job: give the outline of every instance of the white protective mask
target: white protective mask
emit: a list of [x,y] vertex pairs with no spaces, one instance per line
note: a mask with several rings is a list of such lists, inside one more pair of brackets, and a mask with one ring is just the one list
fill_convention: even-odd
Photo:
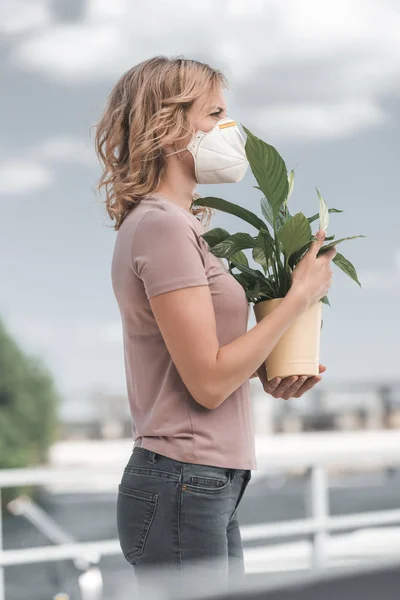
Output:
[[249,165],[245,151],[245,141],[235,121],[228,117],[219,120],[209,132],[198,130],[185,148],[168,154],[166,156],[189,150],[194,157],[195,175],[198,184],[229,183],[235,183],[240,181],[244,176]]

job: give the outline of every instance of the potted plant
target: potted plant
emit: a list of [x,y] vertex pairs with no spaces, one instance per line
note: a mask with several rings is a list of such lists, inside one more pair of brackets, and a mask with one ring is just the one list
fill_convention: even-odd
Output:
[[[330,213],[340,213],[344,211],[334,208],[329,208],[317,189],[319,201],[319,212],[308,218],[301,212],[291,215],[287,204],[294,188],[294,169],[288,175],[285,162],[275,148],[256,136],[242,125],[247,135],[245,149],[251,170],[258,184],[255,188],[262,192],[261,207],[263,219],[246,208],[221,198],[203,197],[194,200],[193,205],[207,206],[236,216],[253,226],[256,230],[256,235],[242,232],[231,233],[220,227],[212,229],[202,235],[214,256],[228,260],[228,270],[243,287],[248,301],[252,302],[257,322],[276,308],[291,288],[293,270],[316,238],[312,233],[311,224],[319,218],[319,229],[327,230]],[[317,375],[319,371],[320,332],[322,325],[322,303],[330,305],[328,297],[324,296],[319,302],[315,303],[302,313],[291,327],[286,331],[265,362],[268,380],[296,375]],[[338,252],[332,260],[337,266],[361,287],[355,268],[349,260]],[[326,244],[320,248],[318,256],[344,241],[366,236],[358,235],[335,240],[335,235],[331,235],[325,238]],[[250,266],[245,252],[251,248],[253,260],[261,266],[262,270]]]

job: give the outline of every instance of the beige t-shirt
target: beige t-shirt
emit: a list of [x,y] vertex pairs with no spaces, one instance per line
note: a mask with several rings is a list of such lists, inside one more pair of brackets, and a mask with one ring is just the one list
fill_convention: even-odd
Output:
[[139,446],[182,462],[242,469],[257,469],[249,379],[229,396],[216,409],[210,410],[196,402],[186,387],[170,356],[151,309],[149,298],[165,292],[190,286],[209,285],[215,313],[219,346],[227,344],[246,332],[250,308],[243,288],[226,269],[222,260],[214,256],[204,238],[199,236],[207,231],[197,217],[170,200],[158,195],[144,197],[126,217],[117,233],[111,268],[112,284],[121,314],[127,387],[135,446]]

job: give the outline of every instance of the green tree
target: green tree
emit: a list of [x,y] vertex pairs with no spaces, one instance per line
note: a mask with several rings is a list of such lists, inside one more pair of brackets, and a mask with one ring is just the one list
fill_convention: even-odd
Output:
[[[0,319],[0,469],[29,467],[47,463],[48,457],[48,450],[57,437],[57,408],[60,397],[56,389],[52,375],[39,357],[24,353],[6,330],[4,325]],[[34,488],[28,487],[6,488],[2,490],[2,506],[19,493],[32,494]]]

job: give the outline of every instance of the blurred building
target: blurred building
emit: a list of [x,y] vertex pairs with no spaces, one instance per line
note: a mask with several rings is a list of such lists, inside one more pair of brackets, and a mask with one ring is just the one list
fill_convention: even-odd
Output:
[[[265,393],[258,379],[251,379],[250,385],[255,433],[261,435],[306,431],[384,429],[400,428],[400,381],[389,384],[375,383],[349,383],[333,384],[312,390],[300,398],[287,401],[275,398]],[[60,424],[59,439],[114,439],[131,437],[131,417],[126,393],[119,393],[97,388],[73,393],[65,399],[60,408],[59,417]]]

